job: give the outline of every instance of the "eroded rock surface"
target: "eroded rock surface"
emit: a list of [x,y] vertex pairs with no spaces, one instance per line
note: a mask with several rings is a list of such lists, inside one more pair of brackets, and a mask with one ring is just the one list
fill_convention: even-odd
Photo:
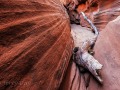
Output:
[[[61,5],[59,0],[0,0],[0,90],[15,90],[15,89],[19,90],[23,89],[24,90],[43,90],[52,89],[50,90],[58,89],[62,80],[65,71],[68,65],[72,51],[72,40],[70,34],[70,29],[69,18],[64,7]],[[99,29],[103,29],[109,21],[112,21],[107,26],[100,34],[100,36],[95,47],[95,57],[104,65],[102,74],[104,82],[103,86],[98,85],[94,79],[90,79],[90,84],[88,88],[91,90],[119,90],[120,84],[120,61],[119,63],[120,57],[120,49],[119,51],[120,45],[119,43],[120,37],[119,29],[120,25],[120,18],[118,18],[114,21],[111,20],[115,19],[120,13],[120,0],[78,0],[82,2],[78,9],[79,11],[83,10]],[[86,90],[85,82],[83,78],[84,78],[82,74],[80,74],[78,69],[73,61],[71,65],[70,63],[65,77],[64,82],[60,88],[62,90]],[[88,26],[83,21],[81,21],[84,26]],[[69,1],[71,0],[66,0]],[[88,1],[86,2],[83,1]]]
[[[119,34],[120,28],[120,17],[118,17],[120,14],[120,1],[118,0],[99,0],[101,1],[95,0],[87,0],[92,2],[97,1],[98,6],[97,7],[99,8],[93,7],[86,8],[91,5],[86,3],[79,6],[78,10],[81,11],[83,10],[99,29],[100,30],[104,30],[100,32],[100,35],[97,42],[95,46],[95,58],[98,59],[101,64],[103,64],[103,70],[101,74],[103,78],[104,82],[103,81],[103,86],[96,82],[96,80],[91,77],[90,82],[88,89],[91,90],[119,90],[120,88],[120,79],[119,81],[120,75],[119,73],[120,69],[120,61],[119,63],[120,57],[120,37],[120,32]],[[74,68],[76,67],[71,65],[71,70],[68,69],[68,71],[71,71],[71,73],[67,74],[65,78],[66,81],[61,85],[63,85],[62,88],[64,90],[86,90],[85,82],[82,76],[84,76],[84,75],[79,73],[79,71]],[[69,77],[71,77],[78,78],[77,74],[78,72],[80,76],[78,77],[81,78],[82,78],[80,82]],[[71,87],[72,87],[71,89],[67,87],[67,81],[70,81],[68,80],[73,81],[72,84],[72,86],[70,82]],[[82,25],[85,26],[90,27],[82,19]],[[72,73],[73,68],[75,71]],[[76,88],[74,87],[75,85],[76,87]],[[79,88],[77,87],[79,86]],[[79,85],[78,84],[79,82]]]
[[51,90],[58,89],[64,73],[68,65],[71,56],[72,50],[72,40],[70,34],[70,29],[69,18],[66,12],[64,7],[61,5],[59,0],[0,0],[0,90]]
[[105,29],[101,32],[99,37],[96,43],[95,48],[95,53],[96,51],[95,57],[100,60],[98,61],[100,62],[104,65],[103,67],[102,74],[101,72],[104,82],[103,86],[99,86],[94,80],[91,80],[89,90],[119,90],[120,88],[120,27],[119,29],[120,25],[120,15],[118,18],[108,23]]
[[[62,90],[81,90],[86,90],[86,81],[90,83],[89,84],[88,89],[91,90],[119,90],[120,88],[120,42],[120,28],[117,27],[120,27],[120,15],[118,18],[108,23],[105,29],[104,30],[100,32],[100,36],[99,36],[94,49],[95,51],[95,57],[103,66],[101,73],[103,81],[104,81],[102,86],[94,79],[96,78],[90,77],[90,82],[86,79],[84,79],[85,74],[80,73],[79,70],[75,69],[75,65],[71,65],[71,71],[69,68],[67,74],[65,78],[65,82],[63,82]],[[72,88],[73,89],[69,89],[69,87],[67,87],[67,82],[69,81],[73,81],[70,84]],[[78,73],[80,74],[79,78],[81,78],[80,81],[78,81],[70,77],[78,78]],[[79,89],[78,88],[78,82],[79,84]],[[76,88],[74,87],[75,85],[76,87]],[[69,73],[70,72],[72,73]]]
[[110,21],[114,20],[114,19],[120,15],[120,0],[101,0],[99,3],[99,12],[95,14],[94,15],[94,24],[100,29],[104,29],[109,22]]
[[[78,1],[79,1],[79,5],[77,9],[78,12],[82,12],[81,11],[85,12],[87,16],[91,19],[98,29],[100,30],[104,29],[106,25],[107,25],[109,21],[111,21],[116,18],[116,17],[120,15],[120,0],[66,0],[61,0],[64,4],[68,4],[68,3],[72,2],[72,5],[75,5],[73,4],[77,5],[78,3]],[[81,17],[81,22],[80,22],[82,26],[90,27],[85,20]]]

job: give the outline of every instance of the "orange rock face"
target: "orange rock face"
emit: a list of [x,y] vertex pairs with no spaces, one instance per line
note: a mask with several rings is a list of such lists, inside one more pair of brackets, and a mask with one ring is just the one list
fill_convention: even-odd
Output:
[[[120,17],[118,17],[120,14],[120,1],[118,0],[101,0],[97,2],[98,6],[98,10],[96,7],[91,7],[89,6],[92,4],[86,4],[85,2],[85,5],[79,6],[78,10],[81,11],[83,7],[89,7],[86,11],[85,11],[88,16],[99,29],[100,30],[104,30],[100,32],[100,35],[94,49],[95,51],[95,57],[102,65],[103,63],[103,68],[101,72],[102,77],[104,82],[103,81],[103,85],[100,85],[91,75],[90,80],[90,82],[88,87],[88,90],[119,90],[120,88],[120,79],[119,81],[120,75],[120,48],[120,32],[119,34],[120,28]],[[77,68],[76,70],[76,66],[72,64],[71,66],[71,70],[70,67],[67,71],[67,73],[63,82],[61,86],[62,86],[61,90],[86,90],[86,83],[85,81],[89,82],[86,78],[85,80],[86,75],[81,74]],[[82,25],[85,26],[89,27],[89,26],[84,24],[87,22],[82,21]],[[90,2],[88,3],[92,3],[96,0],[87,0]],[[79,80],[81,81],[77,81],[76,78]],[[78,75],[79,72],[79,77]],[[70,84],[68,83],[71,82]],[[96,11],[95,9],[96,8]]]
[[70,35],[70,31],[69,18],[64,8],[60,3],[59,0],[0,0],[0,90],[49,90],[47,89],[53,90],[58,88],[62,79],[64,73],[68,65],[71,56],[72,48],[72,41]]
[[[80,11],[84,11],[87,15],[93,22],[97,27],[100,31],[101,30],[104,29],[108,22],[114,19],[118,16],[120,15],[120,1],[118,0],[86,0],[86,3],[79,5],[78,9],[79,13]],[[86,22],[82,21],[81,24],[84,26]],[[83,6],[84,4],[84,8],[83,10]],[[86,25],[86,26],[90,27],[87,25]]]
[[[67,14],[65,9],[59,0],[0,0],[0,90],[22,90],[20,89],[27,90],[54,90],[59,88],[61,90],[86,90],[85,81],[87,75],[80,74],[79,70],[73,62],[69,63],[72,51],[73,45],[70,33],[70,25],[69,18]],[[98,85],[95,79],[91,78],[90,83],[88,87],[89,90],[119,90],[120,86],[120,79],[119,81],[120,75],[120,46],[119,41],[120,43],[120,35],[119,31],[120,23],[120,18],[114,19],[120,15],[120,0],[83,0],[85,1],[80,0],[78,1],[82,1],[78,9],[79,13],[82,9],[101,31],[105,26],[106,28],[101,32],[95,47],[95,56],[104,66],[102,71],[102,75],[104,82],[103,86]],[[66,3],[73,0],[62,0]],[[84,20],[80,22],[86,27]],[[66,70],[66,76],[64,74]],[[108,25],[109,21],[111,21]],[[60,87],[61,81],[62,83]],[[115,19],[114,21],[111,20]]]
[[[97,27],[100,31],[101,30],[105,28],[106,24],[110,21],[114,19],[118,16],[120,15],[120,1],[118,0],[78,0],[80,3],[77,9],[78,12],[81,12],[82,11],[86,13],[86,14],[93,22]],[[87,24],[86,20],[85,22],[81,16],[81,22],[80,22],[82,26],[91,27]],[[76,5],[75,1],[76,3],[76,0],[61,0],[68,3],[70,2],[74,2]]]
[[104,29],[106,25],[109,21],[111,21],[116,18],[116,17],[120,15],[120,0],[101,0],[99,3],[99,12],[95,14],[94,15],[94,24],[100,29]]

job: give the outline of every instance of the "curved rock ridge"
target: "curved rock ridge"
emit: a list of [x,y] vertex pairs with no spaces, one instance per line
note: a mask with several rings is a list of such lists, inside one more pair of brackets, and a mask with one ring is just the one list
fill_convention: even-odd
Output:
[[[109,22],[110,21],[114,20],[116,17],[120,15],[120,0],[86,0],[86,3],[82,4],[79,5],[78,9],[79,13],[80,11],[84,11],[87,15],[93,22],[99,30],[101,30],[105,28],[105,27]],[[84,25],[85,23],[82,21],[81,23]],[[86,26],[88,26],[87,24]]]
[[[71,2],[73,6],[74,5],[77,5],[79,1],[79,5],[77,9],[78,12],[82,12],[81,11],[86,13],[86,14],[96,26],[99,30],[100,30],[104,29],[108,22],[113,20],[118,16],[120,15],[120,0],[60,0],[65,4],[67,4]],[[87,24],[86,20],[85,22],[81,16],[81,22],[80,22],[82,26],[89,27],[91,27]]]
[[[71,62],[71,64],[69,64],[69,67],[67,71],[64,79],[61,85],[61,86],[60,90],[86,90],[86,85],[88,89],[89,90],[119,90],[120,88],[120,55],[120,27],[120,16],[108,23],[104,30],[100,32],[100,36],[99,36],[94,49],[95,53],[95,57],[103,66],[101,73],[103,81],[103,85],[101,85],[88,73],[80,73],[79,69],[76,66],[74,62]],[[90,76],[90,81],[89,78],[89,74]]]
[[[103,86],[98,84],[94,78],[90,76],[90,82],[88,86],[88,90],[119,90],[120,88],[120,79],[119,81],[120,75],[120,65],[119,67],[120,61],[119,63],[120,57],[120,43],[119,45],[120,39],[120,35],[119,31],[120,23],[120,1],[118,0],[101,0],[98,2],[98,9],[95,7],[93,7],[97,9],[94,11],[91,10],[92,7],[89,7],[89,11],[86,7],[87,7],[86,4],[82,4],[79,6],[79,10],[86,10],[86,14],[94,23],[99,29],[100,30],[104,30],[100,32],[100,35],[97,42],[96,41],[95,50],[95,58],[98,59],[101,64],[103,64],[103,66],[102,73],[101,73],[104,83],[103,81]],[[88,76],[81,74],[77,68],[75,64],[71,64],[68,69],[65,77],[61,86],[60,90],[86,90],[86,84],[85,80],[88,82],[84,77],[88,77]],[[88,25],[84,25],[87,23],[83,21],[81,21],[83,26],[87,26],[88,28]],[[87,0],[89,1],[93,2],[91,1],[98,1],[96,0]],[[89,3],[88,6],[90,5]],[[83,8],[85,9],[80,9]],[[79,73],[79,77],[78,75]]]
[[[120,22],[120,17],[116,18],[120,13],[120,0],[79,0],[81,4],[78,9],[85,11],[88,16],[100,30],[106,26],[106,27],[103,31],[102,30],[99,37],[95,49],[95,57],[104,65],[102,75],[104,82],[103,86],[98,85],[94,79],[90,79],[90,85],[85,84],[89,76],[89,74],[84,75],[80,73],[74,62],[69,62],[72,52],[73,44],[72,39],[70,33],[70,25],[69,18],[67,14],[65,9],[59,0],[0,0],[0,90],[22,90],[20,89],[27,90],[55,90],[59,88],[61,90],[86,90],[86,85],[89,90],[119,90],[120,80],[119,81],[120,75],[120,61],[119,63],[120,57],[120,49],[119,51],[120,46],[119,42],[120,38],[119,32]],[[66,72],[64,79],[62,78]],[[63,79],[63,83],[60,85]],[[82,20],[83,25],[85,24]],[[66,1],[72,1],[68,0]]]
[[86,90],[85,82],[83,78],[83,76],[84,75],[80,74],[78,66],[77,68],[75,63],[71,61],[69,65],[65,76],[59,89],[60,90]]
[[[63,80],[61,86],[59,90],[86,90],[86,85],[88,84],[86,82],[88,82],[89,83],[89,80],[86,79],[89,79],[89,73],[88,72],[87,73],[81,73],[80,70],[82,68],[80,66],[82,66],[82,64],[80,65],[80,61],[74,60],[72,58],[68,68],[66,74]],[[87,40],[93,39],[96,36],[91,32],[91,29],[85,27],[83,27],[79,25],[76,25],[76,24],[71,24],[71,33],[74,40],[74,46],[79,47],[81,48],[83,44],[83,42],[87,41]],[[98,65],[98,63],[95,64],[95,62],[94,62],[94,65],[92,64],[93,63],[93,61],[90,60],[90,61],[87,61],[87,59],[85,59],[87,63],[88,66],[91,67],[91,66],[88,65],[93,65],[94,66],[95,65],[96,68],[96,64]],[[87,56],[87,58],[90,56]],[[76,63],[79,65],[76,65]],[[77,57],[78,59],[79,57]],[[91,64],[88,64],[91,63]],[[83,37],[85,37],[83,38]],[[77,62],[75,63],[75,62]],[[101,67],[101,65],[100,66]],[[91,59],[91,58],[90,59]],[[94,59],[95,60],[95,59]],[[85,67],[85,66],[84,66]],[[92,67],[93,68],[93,67]],[[90,68],[89,68],[90,69]],[[92,73],[92,72],[91,72]]]
[[72,50],[72,45],[73,47],[72,40],[70,34],[70,29],[69,18],[67,14],[65,9],[59,0],[0,0],[0,90],[46,90],[50,89],[51,90],[58,89],[59,86],[62,80],[62,78],[67,67],[71,56]]
[[[110,21],[114,20],[116,17],[120,15],[120,0],[79,0],[82,1],[86,1],[86,3],[81,3],[78,8],[78,10],[79,12],[84,11],[87,15],[93,22],[99,30],[101,30],[105,28],[105,27],[109,22]],[[82,23],[83,26],[86,22],[83,22],[82,20],[81,24]],[[87,24],[86,26],[88,26]]]
[[120,88],[120,16],[118,17],[114,20],[108,23],[104,30],[102,31],[101,32],[99,37],[96,43],[95,48],[94,47],[96,54],[95,52],[95,57],[100,60],[98,61],[101,62],[103,65],[103,69],[101,75],[102,73],[102,77],[104,81],[104,82],[103,86],[99,86],[93,79],[91,80],[89,90],[119,90]]
[[110,21],[114,20],[114,19],[120,15],[120,0],[101,0],[99,3],[99,12],[95,14],[94,15],[94,24],[100,29],[104,29],[109,22]]

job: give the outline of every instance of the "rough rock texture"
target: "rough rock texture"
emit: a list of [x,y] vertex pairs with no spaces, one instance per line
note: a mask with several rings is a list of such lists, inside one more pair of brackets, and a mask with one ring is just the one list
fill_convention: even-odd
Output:
[[0,90],[48,90],[53,90],[58,88],[62,79],[64,73],[68,65],[70,58],[72,50],[72,41],[70,35],[70,26],[68,16],[64,8],[60,3],[59,0],[0,0]]
[[[70,35],[70,26],[69,22],[68,17],[64,8],[60,3],[59,0],[0,0],[0,90],[13,90],[17,89],[18,90],[45,90],[49,89],[51,90],[58,89],[65,71],[68,65],[70,59],[72,48],[72,41]],[[120,21],[118,17],[116,20],[109,23],[106,28],[102,31],[98,41],[95,47],[96,52],[95,57],[104,65],[102,73],[104,84],[103,86],[98,85],[94,79],[91,79],[90,84],[88,88],[91,90],[119,90],[120,84],[119,77],[120,79],[120,61],[119,63],[120,57],[120,49],[119,51],[120,45],[119,43],[120,37],[119,33]],[[97,5],[91,4],[99,0],[88,0],[88,3],[80,3],[84,6],[79,6],[79,10],[85,10],[87,14],[91,19],[100,29],[105,27],[108,22],[116,18],[120,13],[120,0],[100,0]],[[60,90],[86,90],[84,78],[82,74],[79,74],[79,70],[73,62],[71,62],[66,73],[65,79],[63,80],[63,84],[61,84]],[[85,7],[87,9],[80,9]]]

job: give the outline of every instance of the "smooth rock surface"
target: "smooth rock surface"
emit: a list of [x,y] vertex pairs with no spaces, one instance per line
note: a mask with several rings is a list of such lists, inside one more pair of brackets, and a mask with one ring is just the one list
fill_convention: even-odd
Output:
[[[62,5],[59,0],[0,0],[0,90],[49,90],[47,89],[53,90],[58,89],[60,85],[60,89],[61,90],[86,90],[85,82],[83,78],[85,78],[79,72],[79,71],[74,63],[70,64],[68,70],[65,72],[69,62],[72,53],[72,49],[73,45],[70,33],[70,27],[69,18],[64,7]],[[120,39],[120,35],[119,31],[120,23],[120,18],[114,19],[120,15],[120,0],[100,0],[97,7],[95,6],[90,7],[94,1],[98,1],[99,0],[87,0],[90,1],[78,9],[85,7],[86,13],[100,30],[107,27],[101,32],[95,47],[95,57],[104,65],[102,75],[105,85],[101,86],[93,79],[90,80],[89,90],[119,90],[120,88],[120,43],[119,45]],[[63,77],[65,73],[66,73],[65,78],[64,76],[63,84],[59,85],[62,81]],[[109,21],[113,21],[111,22],[109,24]],[[114,21],[111,20],[115,19]]]
[[73,46],[71,37],[70,33],[70,29],[69,18],[63,6],[60,2],[59,0],[0,0],[0,90],[51,90],[58,89],[62,80],[64,74],[69,62],[71,56],[72,50],[72,46]]
[[[87,71],[87,73],[81,73],[79,69],[81,69],[80,65],[78,68],[74,62],[74,60],[71,59],[71,61],[68,68],[64,78],[61,85],[59,90],[86,90],[86,82],[88,82],[88,80],[87,80],[89,75]],[[83,44],[83,42],[84,42],[91,39],[95,38],[95,36],[93,32],[92,33],[91,29],[85,27],[79,26],[81,25],[71,24],[71,32],[74,42],[74,46],[77,47],[81,48]],[[94,69],[95,67],[96,69],[96,65],[99,65],[98,62],[95,61],[94,64],[92,60],[95,60],[93,59],[89,61],[86,60],[85,58],[86,61],[84,62],[88,62],[87,64],[92,66],[88,66],[91,67],[92,67],[93,70],[92,64],[93,66],[95,65]],[[77,63],[81,63],[77,61],[76,61]],[[101,64],[100,67],[101,69]],[[89,57],[88,55],[87,57]],[[88,68],[90,69],[92,68]],[[86,80],[85,78],[86,76]]]
[[96,26],[101,30],[105,28],[108,23],[116,18],[120,15],[120,0],[99,0],[101,1],[97,0],[99,1],[99,11],[93,15],[94,21],[93,21]]
[[[97,11],[88,10],[86,11],[86,15],[90,18],[99,29],[100,30],[104,30],[100,32],[100,35],[97,42],[96,41],[95,50],[95,57],[102,65],[103,63],[103,68],[101,72],[102,77],[104,82],[103,81],[103,86],[101,85],[91,76],[90,80],[90,84],[89,85],[88,90],[119,90],[120,88],[120,32],[120,12],[120,1],[118,0],[100,0],[98,3],[99,7],[97,10]],[[86,90],[85,83],[86,82],[79,81],[81,82],[80,84],[80,88],[78,89],[71,89],[67,88],[67,85],[63,83],[62,85],[64,85],[61,87],[64,87],[63,90]],[[70,76],[73,77],[73,76],[75,73],[74,71],[72,74],[70,73],[66,75],[65,80],[68,81],[72,79],[68,77]],[[88,6],[91,4],[89,4],[86,6],[82,4],[82,6],[79,6],[79,10],[84,10],[80,8],[83,8]],[[72,86],[76,86],[77,88],[77,85],[79,82],[75,81],[73,81]],[[89,27],[88,25],[84,25],[87,23],[82,20],[82,25],[85,26]],[[71,70],[67,69],[72,72],[72,69],[76,67],[71,65]],[[88,0],[92,3],[96,0]],[[80,76],[81,78],[81,74],[79,74]],[[91,8],[92,7],[88,8],[91,9]],[[81,81],[83,79],[82,77]],[[77,72],[79,72],[78,70]]]
[[[100,32],[100,36],[99,36],[94,49],[95,53],[95,57],[102,65],[103,63],[103,69],[102,67],[101,73],[103,81],[103,85],[100,85],[91,74],[90,81],[84,79],[85,75],[85,74],[80,73],[79,70],[78,70],[74,68],[78,68],[74,65],[68,66],[70,67],[67,71],[65,78],[63,81],[62,85],[62,89],[61,90],[86,90],[86,81],[90,83],[89,84],[88,89],[89,90],[119,90],[120,88],[120,27],[120,15],[119,17],[112,21],[107,24],[106,28],[102,31]],[[79,73],[79,77],[82,79],[78,79],[81,81],[77,81],[70,77],[78,78],[76,77],[78,76],[77,74]],[[72,88],[70,89],[70,86],[76,86],[76,88]],[[78,83],[80,84],[78,89]],[[70,84],[70,81],[74,81],[72,82]]]
[[[79,12],[83,11],[81,12],[85,12],[85,13],[93,22],[99,30],[100,30],[104,29],[106,25],[107,25],[109,21],[111,21],[116,18],[116,17],[120,15],[120,0],[78,0],[79,2],[79,7],[78,5],[77,11]],[[76,0],[60,0],[65,4],[67,4],[71,2],[72,2],[74,6],[75,3],[75,5],[78,4],[78,3],[76,3]],[[86,27],[90,27],[85,20],[81,17],[81,22],[80,20],[81,25]]]
[[99,63],[100,61],[103,65],[102,73],[101,74],[104,81],[103,84],[103,86],[98,85],[93,79],[92,79],[90,83],[89,90],[119,90],[120,88],[120,15],[119,17],[112,21],[107,24],[106,28],[102,31],[101,30],[100,36],[99,36],[95,46],[95,53],[96,51],[95,56],[98,60],[99,58]]

